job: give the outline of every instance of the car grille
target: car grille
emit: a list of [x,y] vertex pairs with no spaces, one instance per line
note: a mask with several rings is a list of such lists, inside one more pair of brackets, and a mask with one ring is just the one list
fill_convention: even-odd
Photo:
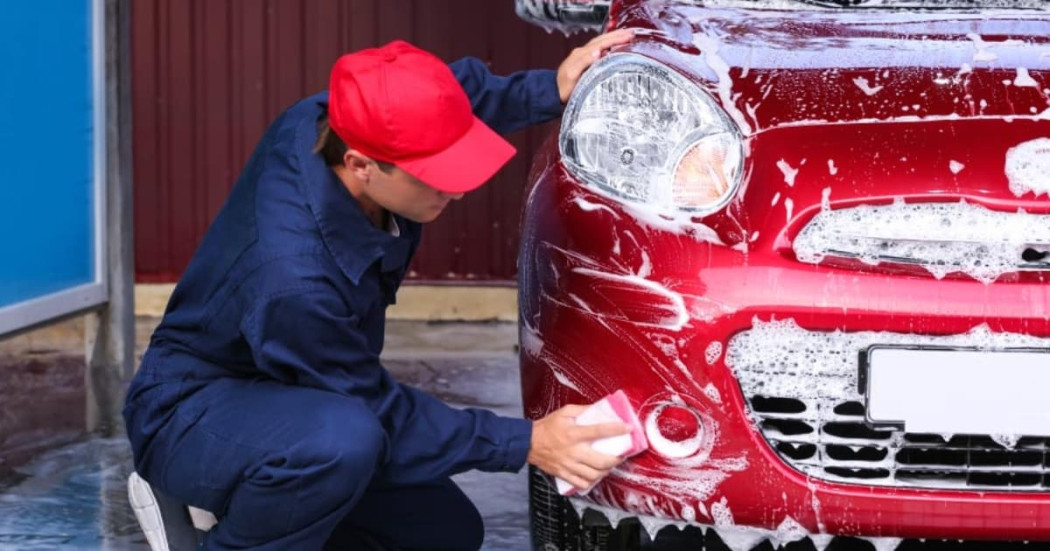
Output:
[[1050,216],[1016,212],[999,212],[966,203],[906,203],[899,200],[891,204],[875,206],[866,205],[832,210],[827,206],[806,224],[794,240],[793,248],[797,258],[805,263],[818,263],[837,258],[857,260],[870,265],[890,264],[921,267],[937,278],[953,273],[964,273],[983,281],[993,281],[1004,273],[1050,270]]
[[750,416],[766,440],[787,464],[814,478],[842,483],[922,488],[1050,492],[1050,438],[1019,435],[945,435],[908,433],[894,428],[870,427],[865,421],[864,401],[858,389],[858,360],[860,352],[872,345],[932,345],[1003,350],[1015,348],[1050,348],[1050,339],[990,331],[984,326],[962,335],[935,337],[883,332],[815,332],[804,330],[791,321],[755,322],[753,328],[732,337],[725,360],[736,376],[749,405]]

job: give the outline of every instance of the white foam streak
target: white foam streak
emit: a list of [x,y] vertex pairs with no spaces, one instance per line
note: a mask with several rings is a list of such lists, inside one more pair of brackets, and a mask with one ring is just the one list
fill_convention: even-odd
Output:
[[624,210],[638,222],[653,229],[690,237],[699,242],[704,242],[716,245],[725,246],[724,242],[714,229],[700,222],[694,221],[691,214],[679,212],[670,213],[652,206],[645,206],[634,203],[624,203]]
[[799,169],[792,167],[785,159],[780,159],[777,163],[777,167],[783,173],[784,181],[790,188],[794,186]]
[[973,56],[974,63],[981,62],[989,63],[998,59],[1000,57],[995,53],[990,51],[987,43],[977,33],[970,33],[966,35],[974,44],[976,50]]
[[544,346],[544,342],[538,331],[527,322],[523,320],[521,324],[522,329],[520,332],[520,346],[524,352],[533,357],[539,357]]
[[589,201],[583,198],[584,197],[578,197],[573,198],[573,203],[577,205],[582,210],[585,212],[606,211],[612,214],[616,218],[620,218],[620,214],[618,212],[606,205]]
[[648,278],[652,273],[652,263],[649,255],[644,251],[645,250],[641,251],[642,261],[641,265],[637,271],[636,275],[641,278]]
[[722,398],[720,393],[716,387],[712,383],[708,383],[703,389],[704,395],[714,403],[717,404],[722,404]]
[[826,534],[811,534],[809,537],[813,543],[816,551],[825,551],[831,543],[833,539],[833,536]]
[[695,35],[695,44],[700,50],[704,61],[717,77],[717,90],[722,106],[734,121],[745,136],[750,134],[752,129],[750,124],[742,112],[737,107],[733,93],[733,81],[729,73],[730,66],[723,58],[719,56],[718,51],[721,45],[715,37],[701,32]]
[[885,537],[883,538],[866,538],[873,546],[876,551],[895,551],[903,540],[900,538],[893,538]]
[[734,526],[735,522],[731,510],[728,505],[727,498],[722,496],[722,499],[716,502],[711,505],[711,514],[716,528],[724,528]]
[[1039,88],[1039,83],[1033,79],[1027,68],[1020,67],[1016,69],[1017,73],[1012,85],[1019,87],[1032,87]]
[[587,268],[577,267],[572,271],[591,277],[615,281],[627,285],[632,285],[642,287],[667,299],[675,311],[675,315],[672,319],[654,320],[655,324],[673,331],[680,331],[689,321],[690,317],[683,298],[680,294],[671,291],[659,283],[634,275],[623,275],[599,271]]
[[723,350],[723,346],[721,342],[717,341],[714,341],[709,344],[705,350],[705,359],[708,365],[713,365],[721,357]]
[[563,373],[553,365],[548,363],[550,368],[556,380],[562,385],[581,394],[583,393],[580,388],[575,384]]
[[787,515],[775,531],[770,541],[774,548],[777,549],[784,545],[804,539],[808,535],[808,531],[790,516]]
[[881,85],[877,86],[871,86],[866,78],[862,77],[858,77],[853,79],[853,83],[859,88],[868,96],[872,96],[876,94],[885,87]]
[[1005,448],[1011,450],[1015,448],[1021,437],[1020,435],[1012,434],[994,434],[989,436],[996,442]]

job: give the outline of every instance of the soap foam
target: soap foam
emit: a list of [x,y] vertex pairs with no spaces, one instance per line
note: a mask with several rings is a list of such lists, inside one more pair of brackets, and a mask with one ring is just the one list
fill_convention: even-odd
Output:
[[1050,138],[1041,138],[1024,142],[1007,151],[1005,172],[1008,179],[1011,192],[1019,197],[1031,192],[1037,197],[1044,194],[1050,196]]
[[899,199],[892,204],[877,206],[863,205],[847,209],[822,211],[815,216],[795,239],[792,247],[800,261],[815,264],[832,255],[854,257],[867,264],[878,265],[886,259],[905,259],[920,266],[939,279],[952,272],[961,272],[983,282],[992,282],[1003,274],[1017,271],[1025,249],[1034,244],[1050,243],[1050,216],[1028,214],[1023,211],[1013,212],[992,211],[983,207],[966,203],[906,203]]

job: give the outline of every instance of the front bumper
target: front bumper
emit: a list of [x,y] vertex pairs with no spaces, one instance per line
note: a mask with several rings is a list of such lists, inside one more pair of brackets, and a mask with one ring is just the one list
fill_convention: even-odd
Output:
[[810,532],[840,535],[960,539],[1050,540],[1050,492],[912,488],[895,481],[882,485],[826,479],[790,466],[758,428],[749,399],[726,359],[735,337],[772,323],[789,323],[807,335],[846,335],[878,332],[922,336],[964,336],[980,326],[991,335],[1022,335],[1050,345],[1050,290],[1038,280],[989,285],[972,280],[890,276],[872,271],[837,270],[795,261],[774,251],[773,236],[736,249],[712,243],[695,234],[675,232],[628,215],[616,204],[580,186],[556,163],[538,178],[527,206],[519,275],[522,320],[522,374],[526,415],[536,419],[568,403],[588,403],[622,387],[639,406],[643,422],[666,404],[686,405],[698,414],[705,429],[705,444],[691,457],[668,459],[654,449],[628,462],[587,496],[593,503],[637,514],[707,525],[752,527],[775,530],[790,519]]

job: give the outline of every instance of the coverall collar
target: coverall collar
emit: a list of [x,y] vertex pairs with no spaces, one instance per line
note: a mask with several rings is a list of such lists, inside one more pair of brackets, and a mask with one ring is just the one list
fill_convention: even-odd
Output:
[[[325,245],[346,277],[358,285],[363,274],[372,264],[381,259],[381,271],[386,272],[397,272],[406,266],[411,252],[411,240],[403,230],[400,236],[395,236],[385,230],[374,226],[362,208],[335,173],[325,163],[322,157],[312,151],[317,137],[316,121],[305,121],[297,128],[295,142],[302,175],[302,190],[319,227]],[[407,227],[407,221],[398,215],[391,213],[401,229]]]

